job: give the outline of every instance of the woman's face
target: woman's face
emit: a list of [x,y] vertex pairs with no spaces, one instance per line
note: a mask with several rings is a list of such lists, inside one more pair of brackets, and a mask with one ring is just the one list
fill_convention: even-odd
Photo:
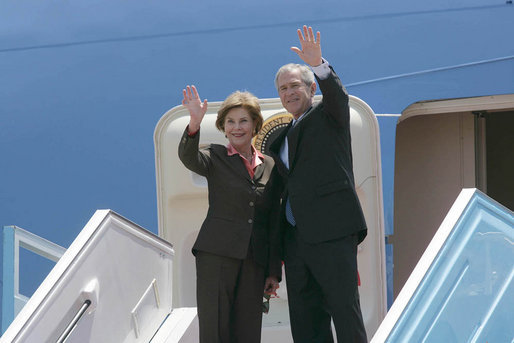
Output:
[[225,134],[229,141],[232,146],[238,150],[245,149],[249,148],[252,140],[255,127],[254,123],[248,111],[241,107],[237,107],[230,110],[227,114],[225,118],[224,126]]

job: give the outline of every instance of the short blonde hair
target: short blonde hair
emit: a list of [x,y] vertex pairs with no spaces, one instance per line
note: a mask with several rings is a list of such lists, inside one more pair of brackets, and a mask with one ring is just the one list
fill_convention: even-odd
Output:
[[263,120],[259,103],[258,98],[251,93],[246,91],[242,92],[240,91],[236,91],[228,96],[223,102],[220,108],[217,113],[216,126],[220,131],[224,132],[225,119],[228,113],[231,109],[240,107],[246,109],[250,115],[252,120],[255,125],[255,131],[253,134],[254,137],[260,130],[262,128]]

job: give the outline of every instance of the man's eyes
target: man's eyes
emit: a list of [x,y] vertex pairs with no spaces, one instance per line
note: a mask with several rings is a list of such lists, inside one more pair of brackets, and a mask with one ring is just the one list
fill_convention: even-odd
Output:
[[[299,82],[299,84],[293,84],[288,87],[295,90],[301,87],[302,86]],[[279,89],[281,91],[285,91],[289,88],[287,87],[283,87]]]

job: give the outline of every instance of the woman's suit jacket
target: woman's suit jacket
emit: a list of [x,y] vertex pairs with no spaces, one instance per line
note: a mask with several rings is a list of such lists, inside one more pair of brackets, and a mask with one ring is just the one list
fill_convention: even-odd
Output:
[[[279,242],[270,242],[269,227],[271,208],[279,206],[272,203],[278,201],[277,196],[272,199],[269,189],[265,186],[270,178],[274,163],[271,157],[265,155],[263,163],[256,167],[255,176],[251,178],[239,154],[228,156],[226,146],[216,144],[212,144],[203,149],[199,150],[199,132],[189,137],[186,127],[179,145],[179,157],[185,166],[192,171],[207,178],[208,188],[209,209],[192,250],[194,255],[197,251],[203,251],[223,256],[244,260],[247,256],[250,243],[252,247],[251,254],[255,261],[267,270],[267,275],[273,275],[279,277],[281,273],[281,264],[278,252],[273,252],[279,247]],[[269,261],[270,254],[274,257]]]

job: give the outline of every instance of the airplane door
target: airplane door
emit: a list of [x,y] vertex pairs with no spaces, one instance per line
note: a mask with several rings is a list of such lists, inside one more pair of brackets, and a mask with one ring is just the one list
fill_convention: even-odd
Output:
[[413,104],[403,111],[397,125],[396,138],[394,188],[394,235],[390,241],[393,245],[394,263],[394,294],[396,298],[447,212],[455,198],[463,188],[477,188],[505,206],[513,208],[514,202],[514,183],[512,176],[514,172],[512,153],[514,146],[512,131],[514,124],[514,94],[470,98],[424,101]]
[[[196,306],[195,295],[195,265],[191,249],[207,211],[208,205],[206,180],[185,168],[179,159],[177,154],[179,141],[189,121],[189,114],[183,106],[178,106],[165,113],[156,126],[154,137],[155,148],[159,228],[159,235],[173,244],[175,250],[173,280],[173,307]],[[368,236],[358,249],[358,265],[361,283],[360,290],[362,311],[369,338],[375,332],[386,313],[386,288],[384,231],[380,155],[378,123],[373,111],[365,102],[355,97],[350,97],[352,142],[356,188],[368,225]],[[256,137],[255,146],[264,152],[276,129],[288,123],[290,115],[285,112],[279,99],[260,99],[261,109],[265,122],[261,131]],[[279,290],[279,298],[270,300],[270,313],[263,317],[263,341],[268,341],[266,332],[271,331],[276,338],[282,332],[286,338],[281,342],[290,341],[287,297],[283,281]],[[227,144],[226,138],[215,127],[216,114],[221,102],[210,102],[208,111],[202,123],[200,144],[214,143]],[[322,99],[318,95],[315,100]]]

